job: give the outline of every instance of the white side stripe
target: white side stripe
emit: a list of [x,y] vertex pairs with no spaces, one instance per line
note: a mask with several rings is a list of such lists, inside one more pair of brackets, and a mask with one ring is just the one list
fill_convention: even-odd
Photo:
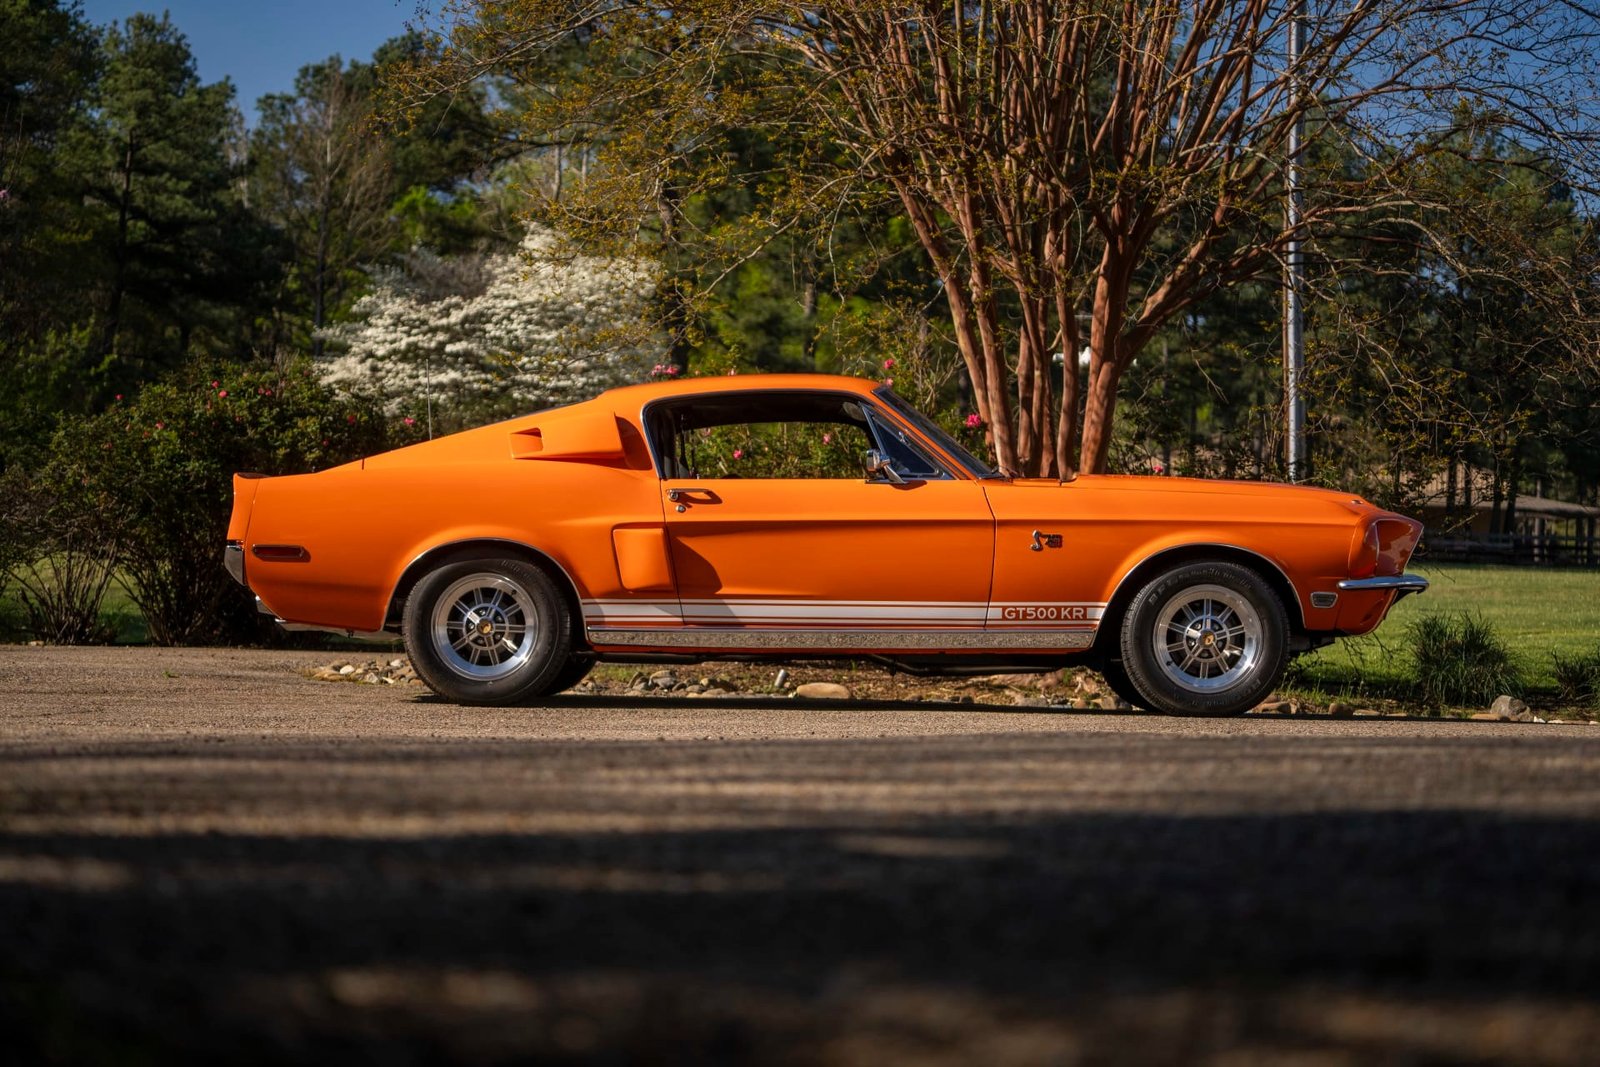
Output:
[[761,598],[696,599],[660,600],[595,599],[582,602],[585,624],[606,627],[682,622],[691,625],[727,625],[828,624],[850,626],[897,624],[906,626],[1005,629],[1055,629],[1095,624],[1102,618],[1106,604],[1094,602],[1020,602],[840,601]]

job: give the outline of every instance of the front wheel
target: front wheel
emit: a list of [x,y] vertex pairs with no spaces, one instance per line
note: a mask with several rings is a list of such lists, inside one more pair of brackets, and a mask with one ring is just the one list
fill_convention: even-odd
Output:
[[1126,670],[1120,661],[1107,659],[1100,665],[1100,673],[1113,693],[1127,704],[1136,709],[1146,709],[1149,705],[1143,694],[1133,686]]
[[559,591],[545,571],[523,560],[504,558],[464,560],[439,567],[422,578],[406,600],[403,629],[406,646],[418,675],[438,694],[457,703],[480,705],[507,705],[547,694],[571,660],[571,620]]
[[1252,569],[1233,563],[1210,561],[1181,565],[1151,580],[1134,596],[1125,615],[1120,638],[1122,663],[1129,680],[1150,707],[1169,714],[1223,716],[1242,714],[1265,698],[1280,682],[1288,661],[1288,617],[1282,602],[1263,578]]

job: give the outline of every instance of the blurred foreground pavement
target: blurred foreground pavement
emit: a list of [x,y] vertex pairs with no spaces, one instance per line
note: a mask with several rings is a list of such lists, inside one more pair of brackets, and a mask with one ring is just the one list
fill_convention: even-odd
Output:
[[415,689],[312,682],[295,673],[326,655],[252,651],[0,648],[0,1027],[10,1063],[177,1061],[887,1063],[1595,1063],[1600,1035],[1600,727],[1385,720],[1197,720],[922,704],[804,705],[789,700],[559,699],[540,709],[464,709],[431,701]]

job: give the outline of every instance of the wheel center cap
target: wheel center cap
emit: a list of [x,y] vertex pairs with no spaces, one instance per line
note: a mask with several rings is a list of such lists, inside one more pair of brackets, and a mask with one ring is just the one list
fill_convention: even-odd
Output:
[[486,620],[479,623],[477,629],[480,634],[486,635],[492,632],[494,628],[491,621]]

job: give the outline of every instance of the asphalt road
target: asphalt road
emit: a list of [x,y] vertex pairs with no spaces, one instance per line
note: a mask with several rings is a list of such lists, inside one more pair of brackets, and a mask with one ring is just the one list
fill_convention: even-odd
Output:
[[253,651],[72,650],[0,647],[0,1029],[10,1062],[554,1061],[845,1063],[1594,1063],[1600,1050],[1600,727],[1391,720],[1248,719],[1219,721],[912,704],[809,705],[780,700],[560,699],[541,709],[462,710],[408,690],[311,682],[294,671],[325,657]]

